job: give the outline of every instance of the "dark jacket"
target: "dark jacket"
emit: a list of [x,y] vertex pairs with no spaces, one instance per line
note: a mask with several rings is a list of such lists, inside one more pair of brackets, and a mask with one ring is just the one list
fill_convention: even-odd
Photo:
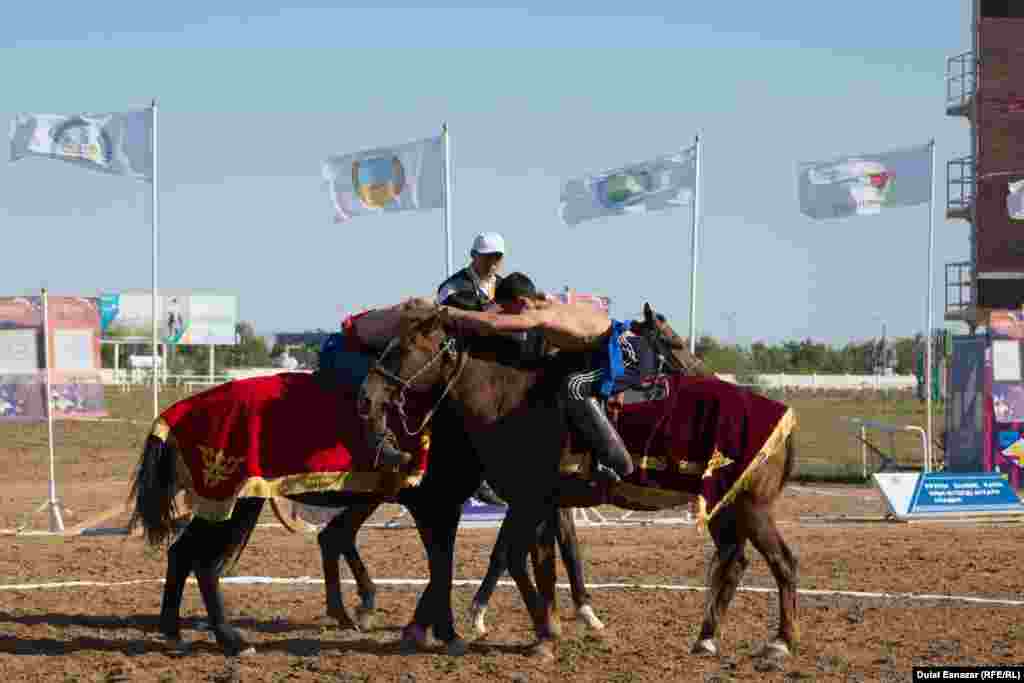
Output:
[[[469,266],[456,272],[439,286],[437,292],[438,304],[449,305],[462,309],[482,311],[491,301],[478,288],[476,279],[469,272]],[[496,278],[496,284],[502,282],[499,274]]]

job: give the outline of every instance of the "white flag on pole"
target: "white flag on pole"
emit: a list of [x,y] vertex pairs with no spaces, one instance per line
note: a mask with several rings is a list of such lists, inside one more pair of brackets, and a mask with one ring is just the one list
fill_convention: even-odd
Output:
[[560,216],[566,225],[574,226],[585,221],[607,216],[664,211],[689,204],[694,196],[696,184],[696,145],[676,154],[662,156],[655,159],[569,180],[562,185],[560,207]]
[[1009,191],[1007,203],[1008,214],[1011,220],[1018,221],[1024,221],[1024,180],[1014,181],[1009,183]]
[[335,209],[335,222],[344,222],[356,216],[382,212],[442,208],[444,204],[444,148],[442,136],[438,136],[400,145],[378,148],[350,154],[329,157],[323,164],[323,177],[328,182],[331,199]]
[[830,161],[801,163],[797,169],[798,194],[801,213],[813,219],[824,219],[879,214],[885,208],[917,205],[930,202],[932,181],[930,144],[874,154],[844,156]]
[[56,159],[108,174],[126,176],[150,182],[153,176],[152,113],[149,109],[129,112],[98,114],[19,114],[12,123],[10,130],[10,162],[29,157]]

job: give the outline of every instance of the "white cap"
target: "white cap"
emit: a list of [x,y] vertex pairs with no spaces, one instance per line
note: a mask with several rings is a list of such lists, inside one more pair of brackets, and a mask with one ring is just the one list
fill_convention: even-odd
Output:
[[479,234],[474,240],[471,249],[471,253],[479,254],[483,255],[488,254],[505,254],[505,245],[503,237],[499,233],[490,232]]

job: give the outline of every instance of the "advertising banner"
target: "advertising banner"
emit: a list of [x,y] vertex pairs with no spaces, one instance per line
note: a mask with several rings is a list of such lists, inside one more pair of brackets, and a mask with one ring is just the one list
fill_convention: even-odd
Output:
[[[54,418],[97,417],[106,415],[100,369],[100,318],[97,300],[90,298],[49,296],[49,322],[48,339],[52,399]],[[41,297],[0,297],[0,420],[19,421],[45,420],[45,356],[43,350],[43,313]]]
[[[162,343],[184,345],[234,345],[238,314],[238,301],[236,295],[181,293],[158,294],[158,337]],[[102,334],[104,338],[147,343],[152,339],[152,298],[149,292],[139,292],[105,293],[99,298],[102,323]]]

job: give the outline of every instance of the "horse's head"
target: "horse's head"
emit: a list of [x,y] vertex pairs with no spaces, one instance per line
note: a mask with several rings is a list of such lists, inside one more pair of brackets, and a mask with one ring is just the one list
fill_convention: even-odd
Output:
[[667,321],[664,316],[655,312],[648,302],[644,304],[644,318],[635,325],[634,330],[646,339],[659,356],[662,363],[666,364],[671,371],[678,372],[691,376],[714,376],[713,372],[706,367],[697,357],[690,353],[684,339],[677,334]]
[[[438,404],[453,386],[465,364],[465,359],[460,350],[458,338],[450,333],[451,325],[441,308],[424,299],[413,299],[402,305],[398,334],[388,345],[372,368],[360,391],[360,416],[367,422],[370,441],[387,462],[407,463],[410,455],[398,452],[387,424],[387,408],[393,405],[407,430],[404,408],[406,394],[410,392],[424,392],[440,386],[445,387]],[[433,414],[431,409],[420,429]]]

